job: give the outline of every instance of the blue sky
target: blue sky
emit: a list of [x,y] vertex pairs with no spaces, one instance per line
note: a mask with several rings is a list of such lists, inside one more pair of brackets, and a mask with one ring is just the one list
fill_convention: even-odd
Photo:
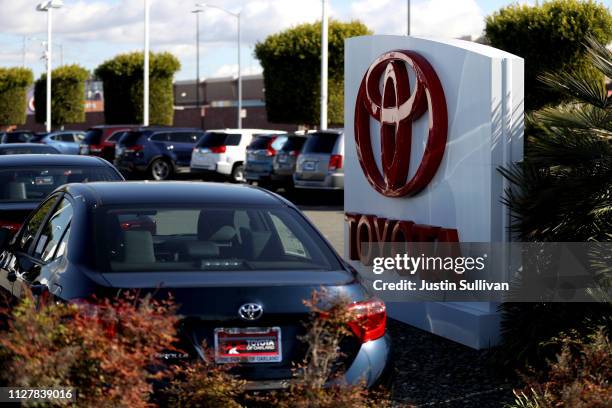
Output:
[[[143,0],[65,0],[65,6],[54,14],[54,65],[60,64],[60,43],[63,48],[64,63],[78,63],[90,69],[118,53],[142,49],[143,35]],[[243,74],[260,72],[261,68],[252,55],[254,44],[270,34],[303,22],[313,22],[321,17],[321,0],[209,0],[208,2],[242,14],[243,40],[242,44]],[[46,13],[35,12],[35,6],[40,0],[0,0],[0,66],[21,66],[23,59],[23,44],[26,37],[25,58],[26,66],[32,68],[37,76],[44,69],[42,41],[46,38]],[[412,34],[441,37],[477,36],[483,30],[483,18],[503,6],[517,2],[502,0],[412,0]],[[195,77],[195,18],[191,12],[197,0],[151,0],[151,47],[153,51],[170,51],[179,57],[183,66],[176,79],[191,79]],[[201,38],[200,77],[236,75],[236,19],[217,10],[209,9],[200,15],[200,32]],[[330,0],[331,16],[341,20],[360,19],[378,34],[404,34],[406,29],[406,0]],[[605,0],[606,7],[612,7],[612,0]]]

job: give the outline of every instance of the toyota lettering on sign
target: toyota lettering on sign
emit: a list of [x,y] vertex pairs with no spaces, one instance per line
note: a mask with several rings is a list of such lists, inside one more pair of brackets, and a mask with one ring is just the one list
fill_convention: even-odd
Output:
[[[523,160],[523,60],[511,54],[479,44],[458,40],[439,40],[399,36],[365,36],[348,39],[345,45],[345,159],[345,256],[357,270],[366,267],[372,246],[385,242],[507,242],[511,240],[509,233],[510,214],[501,202],[506,183],[496,169]],[[497,304],[485,302],[441,302],[425,299],[421,302],[389,304],[390,316],[476,348],[489,346],[497,341],[499,329]]]

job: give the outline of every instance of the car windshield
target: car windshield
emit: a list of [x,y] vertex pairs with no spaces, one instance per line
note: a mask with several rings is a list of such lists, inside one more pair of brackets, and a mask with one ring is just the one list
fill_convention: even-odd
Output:
[[272,208],[229,206],[222,208],[208,208],[200,206],[192,208],[161,208],[153,206],[144,206],[136,208],[103,208],[97,219],[98,263],[100,270],[113,272],[190,271],[321,270],[337,270],[341,267],[336,257],[314,229],[293,210],[285,207]]
[[333,149],[337,139],[339,135],[335,133],[314,133],[308,137],[304,145],[302,152],[305,153],[331,153]]
[[217,132],[207,132],[200,140],[197,145],[197,147],[204,148],[216,147],[226,145],[232,145],[236,146],[240,144],[241,134],[232,134]]
[[28,154],[55,154],[60,152],[51,146],[41,145],[39,146],[18,146],[12,147],[8,146],[5,148],[0,148],[0,155]]
[[80,166],[61,166],[53,167],[47,166],[45,167],[24,167],[0,169],[0,202],[18,202],[27,201],[36,202],[41,201],[54,190],[61,185],[71,183],[99,181],[114,181],[120,179],[119,175],[107,166],[92,166],[88,167]]

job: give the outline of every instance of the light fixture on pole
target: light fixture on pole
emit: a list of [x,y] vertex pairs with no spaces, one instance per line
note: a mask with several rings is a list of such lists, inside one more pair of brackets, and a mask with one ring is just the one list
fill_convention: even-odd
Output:
[[238,92],[237,124],[237,128],[240,129],[242,128],[242,84],[241,61],[241,12],[234,13],[222,7],[210,4],[200,3],[195,6],[203,8],[212,8],[220,10],[236,18],[237,20],[237,57],[238,67],[237,84]]
[[150,9],[150,0],[144,0],[144,8],[145,6],[144,15],[145,20],[144,29],[144,46],[143,87],[143,126],[149,126],[149,31]]
[[328,112],[328,0],[322,0],[322,13],[321,36],[321,67],[320,110],[320,129],[324,130],[327,129],[327,124],[328,120],[327,116]]
[[[197,8],[191,11],[196,15],[196,78],[195,82],[196,92],[196,106],[198,110],[198,114],[200,117],[200,125],[202,128],[202,114],[201,110],[200,89],[200,33],[199,14],[205,11],[201,8]],[[197,3],[195,7],[198,7]]]
[[52,9],[58,9],[63,6],[63,0],[48,0],[39,4],[36,9],[42,12],[47,12],[47,49],[46,54],[47,58],[46,65],[47,70],[46,83],[46,128],[47,132],[51,132],[51,77],[52,55]]

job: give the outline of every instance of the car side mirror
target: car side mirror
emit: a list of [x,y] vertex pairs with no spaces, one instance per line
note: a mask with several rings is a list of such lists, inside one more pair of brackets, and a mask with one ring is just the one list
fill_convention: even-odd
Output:
[[13,231],[10,229],[6,227],[0,227],[0,249],[3,249],[8,246],[8,244],[10,241],[13,235]]

